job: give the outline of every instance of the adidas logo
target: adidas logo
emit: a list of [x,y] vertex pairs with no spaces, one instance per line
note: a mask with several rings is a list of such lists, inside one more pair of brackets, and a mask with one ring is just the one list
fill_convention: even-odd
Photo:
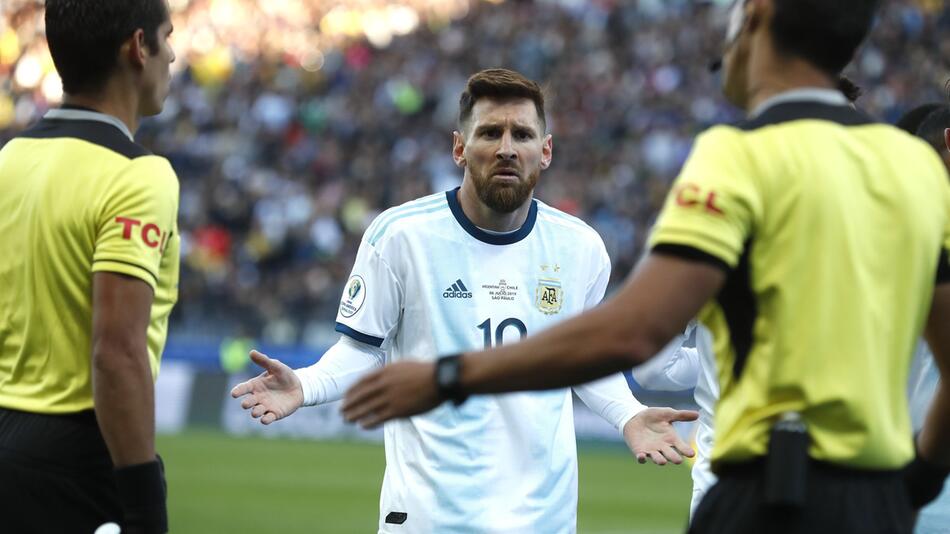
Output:
[[459,279],[443,292],[443,298],[461,298],[463,299],[472,298],[472,294],[460,279]]

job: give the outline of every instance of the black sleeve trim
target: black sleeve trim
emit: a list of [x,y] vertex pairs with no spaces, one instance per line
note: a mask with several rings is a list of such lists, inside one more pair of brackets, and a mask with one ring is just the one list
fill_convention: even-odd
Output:
[[[93,264],[103,262],[108,262],[122,264],[134,267],[143,271],[150,275],[157,286],[158,286],[158,277],[149,269],[141,265],[126,261],[114,259],[106,258],[93,260]],[[123,273],[117,273],[120,274],[125,274]]]
[[733,269],[725,262],[719,258],[713,255],[699,249],[685,245],[663,244],[658,244],[652,248],[651,252],[663,255],[678,257],[678,258],[708,264],[721,269],[728,274]]
[[936,275],[936,285],[950,283],[950,257],[946,249],[942,249],[939,257]]
[[384,339],[359,332],[344,324],[337,322],[335,328],[336,331],[345,335],[359,342],[377,347],[381,347],[384,341]]

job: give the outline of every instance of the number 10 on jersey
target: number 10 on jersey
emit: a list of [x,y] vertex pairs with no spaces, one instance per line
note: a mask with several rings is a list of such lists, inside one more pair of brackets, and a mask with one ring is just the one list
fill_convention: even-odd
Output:
[[[521,339],[524,339],[527,335],[527,329],[525,324],[520,320],[516,318],[507,318],[498,324],[494,334],[495,346],[499,346],[503,344],[505,330],[509,328],[513,328],[517,330]],[[483,336],[484,348],[488,349],[492,347],[492,328],[490,317],[476,327],[483,331]]]

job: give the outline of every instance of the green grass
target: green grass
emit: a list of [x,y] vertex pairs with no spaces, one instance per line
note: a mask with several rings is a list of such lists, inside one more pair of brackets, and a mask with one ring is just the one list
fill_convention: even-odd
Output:
[[[191,432],[184,434],[158,437],[158,449],[166,462],[169,496],[170,528],[173,533],[287,534],[302,533],[375,533],[384,460],[382,445],[351,442],[324,442],[233,437],[211,432]],[[578,532],[586,534],[641,533],[660,534],[684,530],[690,489],[688,468],[638,465],[623,448],[594,445],[580,448]]]

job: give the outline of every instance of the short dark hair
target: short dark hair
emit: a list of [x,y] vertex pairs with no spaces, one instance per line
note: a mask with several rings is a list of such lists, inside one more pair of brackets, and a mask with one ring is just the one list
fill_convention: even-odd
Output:
[[832,76],[837,76],[852,59],[858,48],[870,31],[880,0],[774,0],[774,12],[771,29],[775,45],[780,53],[802,58]]
[[165,0],[46,0],[45,22],[47,39],[54,64],[62,80],[64,92],[74,94],[93,92],[101,89],[118,65],[118,53],[121,46],[138,28],[144,31],[146,44],[153,55],[159,51],[158,29],[169,17]]
[[913,108],[900,117],[895,126],[912,135],[917,135],[915,134],[929,114],[943,106],[941,103],[928,103]]
[[945,138],[945,130],[950,128],[950,107],[944,105],[937,108],[925,117],[915,132],[916,136],[926,141],[940,153],[947,149]]
[[475,103],[480,99],[484,98],[506,100],[521,98],[529,99],[534,103],[543,132],[546,127],[546,119],[544,105],[544,95],[540,86],[535,82],[512,70],[500,68],[493,68],[480,71],[469,78],[465,89],[460,97],[458,122],[460,130],[464,128],[471,116]]
[[863,93],[862,88],[846,76],[842,75],[838,78],[837,85],[837,89],[847,98],[849,102],[854,103],[858,100]]

